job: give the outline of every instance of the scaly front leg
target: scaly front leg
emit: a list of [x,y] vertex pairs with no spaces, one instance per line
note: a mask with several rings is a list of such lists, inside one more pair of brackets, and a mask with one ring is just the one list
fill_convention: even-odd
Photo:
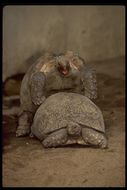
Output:
[[44,73],[40,72],[35,73],[32,77],[31,82],[31,95],[32,101],[35,105],[39,105],[43,103],[45,99],[44,93],[45,83],[45,77]]
[[90,99],[96,99],[97,97],[97,85],[96,74],[94,70],[90,68],[86,67],[85,66],[84,70],[82,70],[81,76],[81,80],[83,87],[84,91],[84,95]]

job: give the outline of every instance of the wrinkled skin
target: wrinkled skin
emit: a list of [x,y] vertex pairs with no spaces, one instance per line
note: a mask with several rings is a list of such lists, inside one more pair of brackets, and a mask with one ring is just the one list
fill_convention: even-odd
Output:
[[90,68],[87,67],[83,59],[76,55],[72,52],[71,51],[67,51],[66,53],[59,55],[46,54],[39,58],[29,69],[25,75],[22,82],[21,87],[20,93],[21,111],[19,115],[19,126],[17,127],[16,136],[18,137],[28,135],[30,132],[30,127],[32,123],[34,115],[38,107],[44,102],[47,97],[55,93],[60,92],[72,92],[82,94],[86,96],[91,99],[95,99],[97,97],[97,93],[96,76],[95,71]]

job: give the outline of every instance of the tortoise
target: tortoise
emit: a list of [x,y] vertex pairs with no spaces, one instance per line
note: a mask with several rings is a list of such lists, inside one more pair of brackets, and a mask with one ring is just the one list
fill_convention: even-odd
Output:
[[48,148],[49,147],[56,147],[71,144],[79,144],[99,147],[102,148],[107,148],[107,139],[105,135],[105,127],[102,113],[100,109],[88,98],[82,95],[76,93],[64,92],[59,92],[48,97],[43,104],[41,104],[35,114],[32,126],[31,127],[31,131],[32,135],[39,139],[42,143],[44,147]]
[[39,106],[44,102],[46,98],[55,93],[60,92],[70,92],[82,94],[86,96],[91,99],[95,99],[97,97],[97,93],[96,76],[95,70],[85,65],[84,59],[79,56],[71,51],[64,52],[66,53],[56,55],[51,53],[46,53],[43,55],[29,68],[24,77],[21,84],[20,95],[20,110],[17,130],[16,131],[16,136],[18,137],[28,135],[30,132],[30,127],[32,123],[34,115]]

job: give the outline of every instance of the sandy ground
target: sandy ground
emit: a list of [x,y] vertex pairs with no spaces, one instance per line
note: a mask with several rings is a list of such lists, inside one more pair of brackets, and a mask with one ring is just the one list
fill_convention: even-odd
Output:
[[76,187],[125,187],[125,83],[125,62],[123,57],[114,59],[90,63],[96,69],[98,82],[99,96],[95,102],[101,109],[103,113],[108,141],[108,149],[101,149],[79,146],[75,145],[61,148],[44,149],[41,144],[37,139],[30,139],[29,137],[17,138],[15,136],[15,132],[17,124],[17,114],[19,107],[19,97],[9,105],[5,105],[6,101],[4,101],[3,114],[3,160],[2,164],[3,168],[3,187],[56,187],[54,186],[69,187],[73,186]]

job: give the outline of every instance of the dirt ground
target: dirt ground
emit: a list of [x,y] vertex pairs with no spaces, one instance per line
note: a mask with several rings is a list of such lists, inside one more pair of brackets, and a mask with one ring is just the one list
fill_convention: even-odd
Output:
[[125,187],[125,61],[123,57],[114,59],[89,63],[91,65],[96,69],[97,75],[99,94],[98,98],[95,102],[100,108],[103,113],[108,141],[108,149],[100,149],[80,146],[76,145],[59,148],[44,149],[40,142],[36,139],[32,139],[28,137],[18,138],[15,137],[15,132],[17,124],[17,115],[19,108],[19,96],[11,97],[9,98],[4,96],[3,103],[3,154],[2,167],[3,175],[2,179],[3,183],[3,187],[57,187],[55,186],[65,187]]

